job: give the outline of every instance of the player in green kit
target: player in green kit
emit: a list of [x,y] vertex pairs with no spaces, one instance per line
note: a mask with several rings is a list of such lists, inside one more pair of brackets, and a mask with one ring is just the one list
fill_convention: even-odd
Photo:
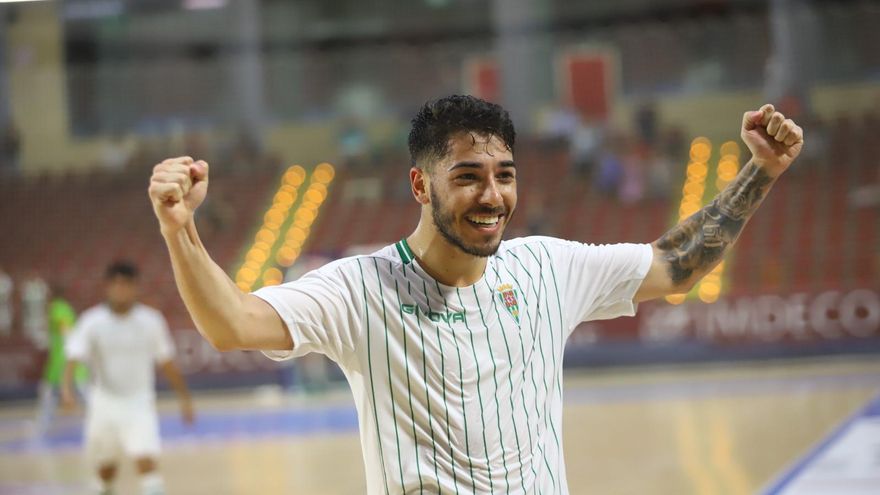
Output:
[[[66,360],[64,353],[64,342],[67,334],[73,326],[76,320],[76,314],[73,308],[63,296],[63,289],[57,286],[52,286],[52,298],[48,306],[48,320],[49,338],[48,355],[38,393],[38,407],[36,429],[36,436],[39,438],[45,435],[57,409],[59,393]],[[87,369],[83,366],[78,366],[75,375],[75,381],[80,391],[87,381]]]

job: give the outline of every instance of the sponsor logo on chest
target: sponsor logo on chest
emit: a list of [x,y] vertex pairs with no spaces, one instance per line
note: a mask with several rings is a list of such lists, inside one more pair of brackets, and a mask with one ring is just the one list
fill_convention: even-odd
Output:
[[404,314],[423,315],[433,322],[444,322],[446,323],[465,322],[465,311],[457,312],[436,312],[423,309],[416,305],[412,304],[401,304],[400,309]]

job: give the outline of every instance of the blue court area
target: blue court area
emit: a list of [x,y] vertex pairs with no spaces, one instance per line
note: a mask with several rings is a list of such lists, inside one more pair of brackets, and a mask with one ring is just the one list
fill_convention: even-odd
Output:
[[[297,437],[337,433],[356,433],[358,428],[357,413],[352,403],[328,406],[292,406],[273,410],[199,411],[195,425],[184,425],[176,412],[164,412],[160,419],[162,438],[165,443],[272,438],[282,436]],[[812,390],[858,388],[880,383],[880,376],[876,372],[841,375],[811,375],[791,377],[741,378],[718,380],[695,379],[656,383],[621,383],[599,388],[566,387],[565,404],[583,404],[663,401],[721,396],[730,397],[751,395],[756,393],[773,394],[805,387]],[[81,418],[63,418],[47,435],[39,445],[45,449],[63,449],[82,445],[82,429]],[[0,441],[0,452],[14,452],[34,447],[33,440],[19,439]],[[22,427],[19,420],[0,421],[0,432]],[[880,414],[880,397],[863,414]],[[851,424],[847,422],[828,442],[840,435]],[[802,466],[791,472],[792,476],[801,470]]]
[[[301,436],[348,432],[356,432],[358,427],[356,411],[352,406],[336,406],[330,407],[276,410],[269,411],[199,412],[195,424],[191,426],[184,425],[177,414],[165,413],[161,416],[161,429],[163,441],[170,443],[179,442],[209,442],[215,440],[256,439],[283,436]],[[38,447],[46,449],[62,449],[81,446],[82,442],[82,426],[80,421],[64,421],[44,438]],[[14,452],[33,448],[34,442],[28,439],[16,439],[11,441],[0,442],[0,452]]]
[[763,495],[874,495],[880,493],[880,395],[863,409],[851,417],[787,470],[765,491]]

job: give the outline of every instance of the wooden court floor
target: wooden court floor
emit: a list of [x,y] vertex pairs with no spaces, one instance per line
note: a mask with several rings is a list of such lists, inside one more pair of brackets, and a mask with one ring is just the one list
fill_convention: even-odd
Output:
[[[564,440],[569,484],[571,494],[655,494],[742,495],[756,493],[880,391],[880,357],[839,357],[809,360],[658,368],[629,368],[575,371],[566,375],[565,390]],[[196,399],[200,422],[209,423],[218,417],[235,418],[230,428],[166,435],[161,463],[169,495],[333,494],[342,495],[365,493],[361,454],[347,389],[318,398],[287,397],[267,389],[198,395]],[[27,422],[34,406],[28,404],[0,405],[0,494],[88,494],[88,475],[82,464],[76,438],[66,438],[79,427],[77,417],[60,418],[53,434],[60,441],[47,445],[28,443]],[[314,423],[315,428],[292,429],[247,425],[249,421],[276,421],[291,410]],[[117,494],[138,494],[131,466],[123,466]],[[162,400],[163,415],[173,420],[175,403]],[[341,421],[313,422],[317,418],[337,416]]]

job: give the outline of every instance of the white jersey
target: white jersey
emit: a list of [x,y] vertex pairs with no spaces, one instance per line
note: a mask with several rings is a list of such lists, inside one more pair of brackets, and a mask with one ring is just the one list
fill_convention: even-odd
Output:
[[92,307],[83,313],[65,342],[65,352],[68,358],[87,363],[89,367],[95,392],[123,399],[142,400],[155,400],[155,363],[162,363],[173,358],[174,346],[165,320],[159,311],[142,304],[136,304],[124,315],[116,314],[105,304]]
[[255,294],[272,305],[286,323],[294,342],[294,351],[267,351],[269,358],[282,359],[314,352],[323,353],[338,363],[349,381],[358,412],[369,494],[432,493],[568,493],[562,443],[562,360],[565,341],[579,322],[635,314],[634,295],[651,265],[651,245],[626,244],[595,246],[546,237],[529,237],[503,242],[495,255],[489,257],[485,274],[475,285],[457,288],[440,284],[421,267],[404,240],[372,254],[337,260],[290,283],[258,290]]
[[40,348],[45,348],[48,343],[48,311],[47,300],[49,289],[45,282],[42,279],[34,277],[27,280],[22,284],[22,292],[21,296],[22,306],[22,325],[26,336],[35,344]]

